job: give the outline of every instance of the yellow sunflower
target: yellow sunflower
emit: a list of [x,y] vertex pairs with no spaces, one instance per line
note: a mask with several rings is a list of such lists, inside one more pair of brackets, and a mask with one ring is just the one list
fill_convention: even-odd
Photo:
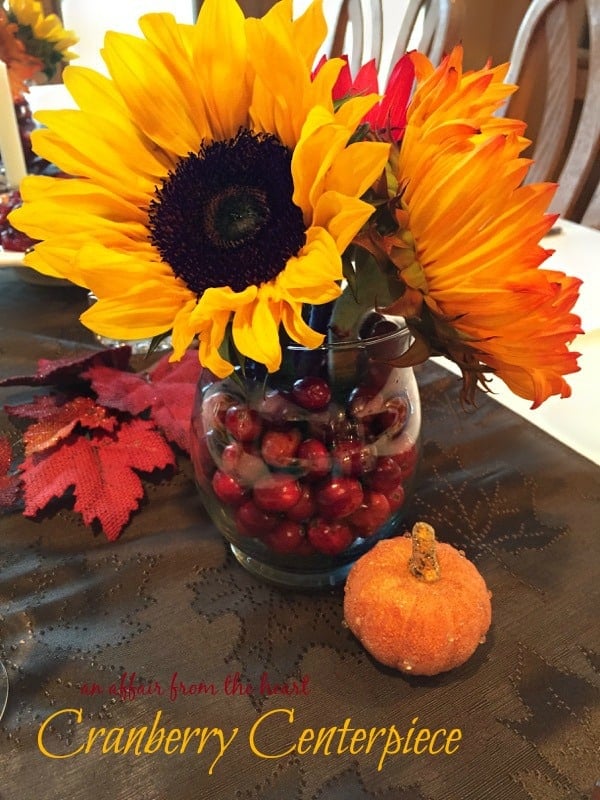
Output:
[[66,278],[93,291],[99,301],[81,316],[86,326],[111,338],[147,338],[171,330],[175,360],[181,357],[195,335],[199,336],[201,361],[221,378],[233,367],[218,351],[229,329],[236,351],[277,371],[281,360],[280,325],[293,340],[311,348],[320,344],[323,337],[303,322],[303,304],[322,304],[339,296],[342,273],[341,254],[372,212],[372,207],[360,198],[384,168],[390,148],[386,143],[348,142],[362,117],[379,98],[375,95],[353,99],[334,111],[331,91],[343,62],[334,59],[311,81],[311,66],[327,30],[319,0],[294,21],[291,0],[280,1],[261,19],[245,19],[235,0],[204,0],[196,25],[178,24],[170,14],[149,14],[139,20],[143,38],[109,32],[103,52],[110,78],[85,68],[68,67],[63,78],[80,110],[42,112],[36,118],[47,127],[34,133],[34,150],[76,178],[70,180],[30,176],[22,183],[23,207],[12,214],[11,223],[42,241],[24,261],[44,274]]
[[581,330],[579,318],[571,313],[581,281],[539,267],[551,253],[538,244],[556,218],[545,213],[556,187],[551,184],[522,184],[530,163],[519,155],[529,143],[523,136],[525,123],[493,116],[501,102],[516,88],[503,83],[507,66],[462,73],[462,49],[458,46],[436,70],[422,54],[412,53],[418,85],[407,112],[407,125],[400,148],[395,175],[402,204],[396,215],[401,229],[383,241],[383,248],[396,264],[409,290],[396,308],[410,308],[408,315],[417,313],[416,328],[441,351],[461,365],[465,379],[464,398],[471,400],[478,379],[485,383],[483,372],[492,370],[518,395],[533,401],[534,408],[551,395],[570,396],[570,388],[562,376],[577,371],[577,355],[566,347]]
[[38,0],[8,0],[8,13],[10,20],[18,26],[17,35],[24,45],[28,54],[40,60],[43,64],[43,70],[48,78],[52,77],[60,63],[75,58],[76,54],[68,49],[79,41],[77,37],[72,31],[65,30],[59,17],[55,14],[45,14],[42,3]]
[[11,92],[15,101],[19,100],[28,89],[28,81],[34,77],[43,67],[41,62],[27,53],[23,44],[17,37],[18,26],[10,21],[4,8],[0,4],[0,60],[6,63]]

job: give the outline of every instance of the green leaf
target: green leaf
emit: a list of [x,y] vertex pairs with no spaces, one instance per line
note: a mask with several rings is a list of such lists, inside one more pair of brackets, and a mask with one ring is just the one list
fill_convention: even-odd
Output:
[[362,321],[367,313],[377,308],[384,308],[390,305],[402,294],[403,285],[398,278],[394,266],[382,267],[372,255],[363,249],[355,248],[352,263],[344,266],[344,274],[347,284],[341,296],[337,299],[332,317],[331,332],[333,341],[357,339]]

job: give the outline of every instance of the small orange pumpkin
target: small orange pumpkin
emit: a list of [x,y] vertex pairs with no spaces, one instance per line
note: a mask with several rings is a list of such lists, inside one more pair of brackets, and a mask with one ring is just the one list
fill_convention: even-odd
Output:
[[415,675],[433,675],[455,668],[468,660],[485,637],[491,623],[491,594],[476,566],[450,544],[436,542],[434,529],[428,523],[416,522],[411,534],[379,542],[353,565],[346,582],[344,600],[344,617],[349,628],[372,656],[384,665]]

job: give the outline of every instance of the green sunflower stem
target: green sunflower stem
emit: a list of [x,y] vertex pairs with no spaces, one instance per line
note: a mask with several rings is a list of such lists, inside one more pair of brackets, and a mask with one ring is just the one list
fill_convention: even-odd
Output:
[[[343,260],[343,271],[346,285],[340,297],[336,300],[331,317],[328,338],[329,343],[339,344],[361,342],[363,326],[369,315],[378,309],[390,306],[402,292],[403,286],[399,280],[395,269],[382,267],[370,252],[360,247],[356,246],[348,249]],[[355,386],[360,382],[361,374],[365,369],[368,356],[366,352],[364,358],[356,358],[356,348],[339,346],[328,351],[328,366],[330,385],[337,387],[342,395],[349,387]]]

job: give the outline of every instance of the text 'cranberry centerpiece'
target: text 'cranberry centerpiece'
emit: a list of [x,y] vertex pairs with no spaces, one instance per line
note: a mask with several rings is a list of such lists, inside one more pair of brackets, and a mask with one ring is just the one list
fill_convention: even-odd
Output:
[[280,371],[270,374],[252,361],[221,381],[205,369],[198,389],[192,424],[192,457],[204,506],[241,564],[253,573],[272,583],[297,588],[327,587],[343,581],[355,560],[378,540],[396,533],[405,511],[418,460],[421,419],[418,391],[412,368],[399,366],[412,338],[402,323],[372,315],[362,330],[366,338],[330,344],[314,350],[288,344]]

